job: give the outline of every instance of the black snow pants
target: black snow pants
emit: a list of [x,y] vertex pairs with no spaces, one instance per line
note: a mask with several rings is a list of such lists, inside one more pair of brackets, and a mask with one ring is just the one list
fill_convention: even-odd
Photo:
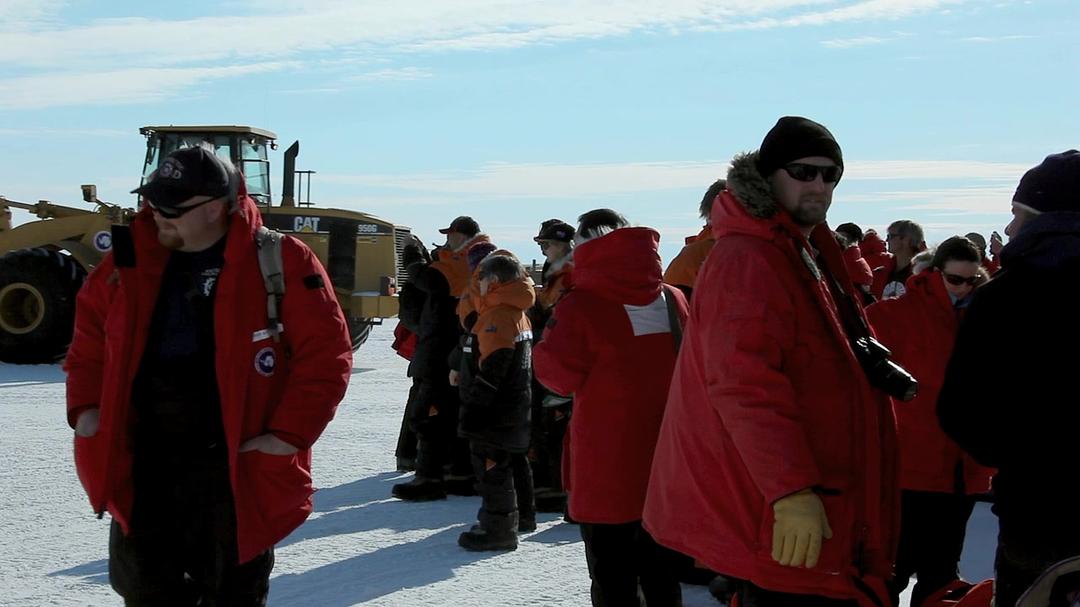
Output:
[[591,579],[591,598],[593,607],[678,607],[682,605],[681,588],[677,575],[677,557],[672,551],[657,544],[642,527],[640,521],[622,524],[581,523],[580,527],[585,546],[587,562]]
[[249,562],[238,564],[235,511],[224,447],[218,447],[216,452],[184,453],[181,460],[137,454],[134,469],[135,498],[129,534],[124,535],[118,523],[112,522],[109,545],[109,579],[114,590],[122,596],[127,607],[260,607],[266,605],[270,575],[274,562],[273,550],[269,549]]

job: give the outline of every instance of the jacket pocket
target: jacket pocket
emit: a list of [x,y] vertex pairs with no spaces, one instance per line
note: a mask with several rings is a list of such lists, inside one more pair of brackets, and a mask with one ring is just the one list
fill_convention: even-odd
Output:
[[283,538],[306,519],[312,508],[311,497],[314,492],[310,472],[301,466],[299,452],[288,455],[274,455],[255,450],[238,453],[238,476],[242,485],[248,488],[250,497],[248,501],[254,507],[274,542]]

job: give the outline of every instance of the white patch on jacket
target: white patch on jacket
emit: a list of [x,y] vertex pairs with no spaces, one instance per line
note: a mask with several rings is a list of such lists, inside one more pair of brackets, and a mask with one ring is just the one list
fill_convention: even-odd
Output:
[[662,290],[660,296],[651,303],[644,306],[638,306],[623,304],[629,318],[635,337],[654,334],[671,333],[671,328],[669,314],[664,292]]

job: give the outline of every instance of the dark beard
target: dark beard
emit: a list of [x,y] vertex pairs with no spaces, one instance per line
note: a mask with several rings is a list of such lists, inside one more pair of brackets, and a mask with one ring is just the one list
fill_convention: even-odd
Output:
[[800,202],[797,208],[793,211],[789,213],[796,224],[804,227],[815,226],[823,223],[826,221],[829,204],[804,204]]

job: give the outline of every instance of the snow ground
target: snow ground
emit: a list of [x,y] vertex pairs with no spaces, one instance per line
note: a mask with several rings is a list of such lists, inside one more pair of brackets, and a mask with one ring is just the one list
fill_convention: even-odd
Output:
[[[456,536],[474,522],[479,498],[451,497],[448,501],[411,504],[389,498],[391,485],[408,476],[394,472],[393,451],[407,391],[406,362],[391,351],[393,322],[374,330],[368,343],[357,353],[351,385],[335,419],[317,445],[314,453],[315,507],[312,517],[278,546],[270,597],[271,607],[310,606],[341,607],[353,605],[588,606],[588,576],[578,530],[554,515],[540,515],[537,532],[526,535],[515,553],[468,553],[456,546]],[[0,606],[53,607],[120,604],[107,583],[107,521],[95,519],[75,475],[71,454],[72,435],[64,416],[64,376],[60,366],[0,366],[0,462]],[[967,579],[981,580],[991,576],[997,524],[986,505],[979,505],[971,522],[961,571]],[[717,606],[703,588],[685,586],[684,602],[687,607]]]

